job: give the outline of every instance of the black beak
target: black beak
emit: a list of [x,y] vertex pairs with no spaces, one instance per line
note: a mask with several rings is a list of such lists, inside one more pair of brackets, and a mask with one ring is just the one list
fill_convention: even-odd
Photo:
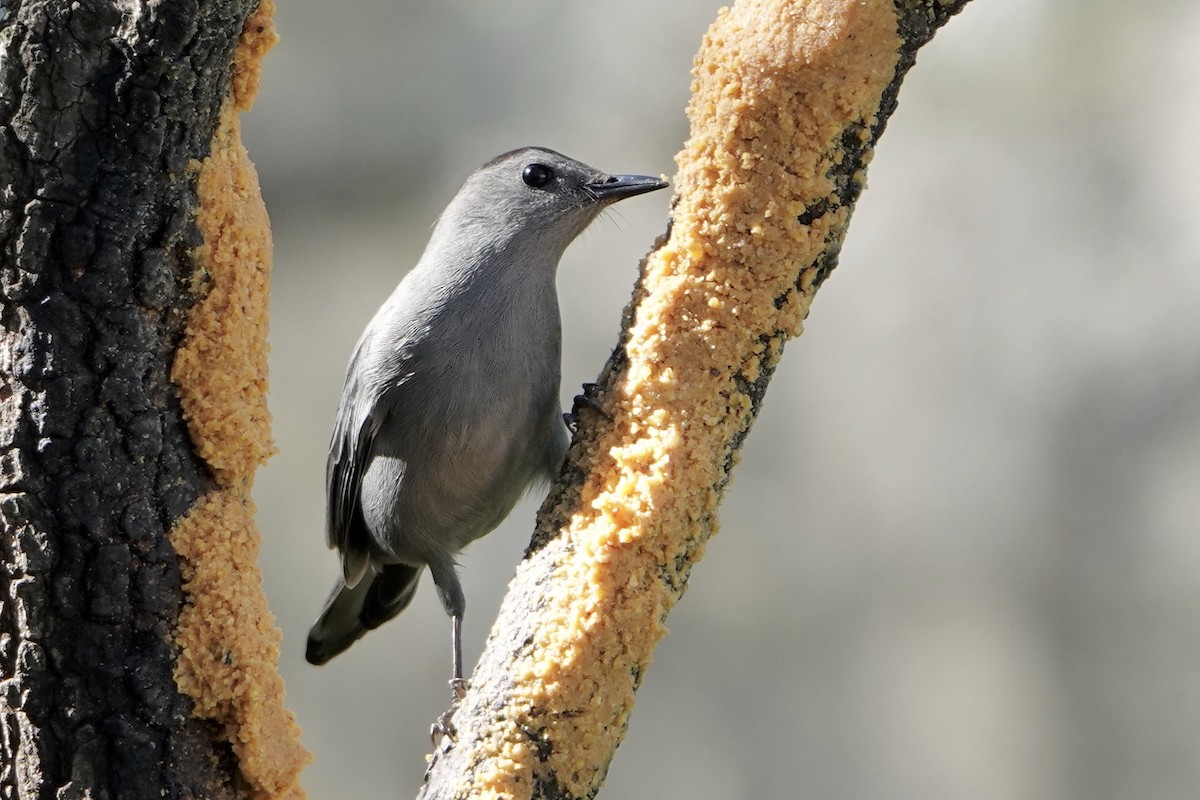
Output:
[[655,177],[636,175],[615,175],[602,182],[587,184],[586,189],[596,200],[607,203],[616,201],[637,195],[664,188],[669,184]]

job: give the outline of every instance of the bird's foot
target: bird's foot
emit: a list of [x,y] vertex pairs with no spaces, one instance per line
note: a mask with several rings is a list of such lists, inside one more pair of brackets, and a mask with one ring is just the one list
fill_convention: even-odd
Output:
[[456,709],[456,703],[440,715],[430,727],[431,744],[436,752],[440,745],[446,742],[453,744],[456,739],[457,732],[452,720]]
[[457,732],[453,722],[453,718],[460,702],[465,696],[470,683],[464,678],[458,677],[450,679],[449,684],[451,692],[451,706],[439,716],[431,726],[430,733],[433,746],[436,751],[441,742],[455,743]]
[[565,424],[572,433],[577,433],[579,426],[579,412],[585,407],[591,408],[607,420],[612,421],[612,417],[606,412],[597,399],[598,384],[591,382],[582,384],[582,393],[574,396],[571,411],[563,414]]

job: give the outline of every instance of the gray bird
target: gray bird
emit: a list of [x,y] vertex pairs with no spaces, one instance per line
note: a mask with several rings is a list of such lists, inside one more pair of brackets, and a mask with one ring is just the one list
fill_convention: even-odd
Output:
[[424,254],[372,319],[357,344],[348,367],[327,461],[327,542],[341,553],[342,575],[307,640],[307,661],[321,665],[400,612],[412,601],[422,571],[427,566],[452,625],[452,687],[462,692],[461,620],[466,606],[454,559],[466,545],[497,527],[532,482],[552,479],[569,443],[559,404],[561,333],[555,278],[562,252],[606,206],[625,198],[665,187],[665,182],[649,176],[607,174],[546,148],[523,148],[499,156],[473,172],[438,219]]

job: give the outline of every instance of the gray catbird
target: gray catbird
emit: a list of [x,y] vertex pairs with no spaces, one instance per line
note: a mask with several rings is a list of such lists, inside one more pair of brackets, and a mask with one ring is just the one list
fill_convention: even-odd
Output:
[[544,148],[523,148],[499,156],[475,171],[439,217],[423,256],[373,318],[357,344],[348,368],[327,461],[328,543],[340,551],[343,574],[308,637],[306,658],[322,665],[369,631],[401,612],[413,598],[421,571],[428,565],[443,606],[452,619],[452,686],[462,688],[461,625],[465,602],[454,559],[467,544],[496,528],[532,481],[552,478],[568,445],[559,403],[561,331],[555,280],[561,253],[604,208],[615,201],[665,187],[664,181],[648,176],[607,174]]

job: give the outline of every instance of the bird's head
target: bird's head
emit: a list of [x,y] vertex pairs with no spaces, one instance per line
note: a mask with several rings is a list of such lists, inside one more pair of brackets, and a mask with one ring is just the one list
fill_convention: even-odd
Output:
[[592,222],[603,209],[619,200],[666,187],[666,183],[658,178],[639,175],[611,175],[546,148],[526,147],[502,154],[477,169],[467,180],[447,209],[461,235],[484,237],[484,241],[514,243],[561,251]]

